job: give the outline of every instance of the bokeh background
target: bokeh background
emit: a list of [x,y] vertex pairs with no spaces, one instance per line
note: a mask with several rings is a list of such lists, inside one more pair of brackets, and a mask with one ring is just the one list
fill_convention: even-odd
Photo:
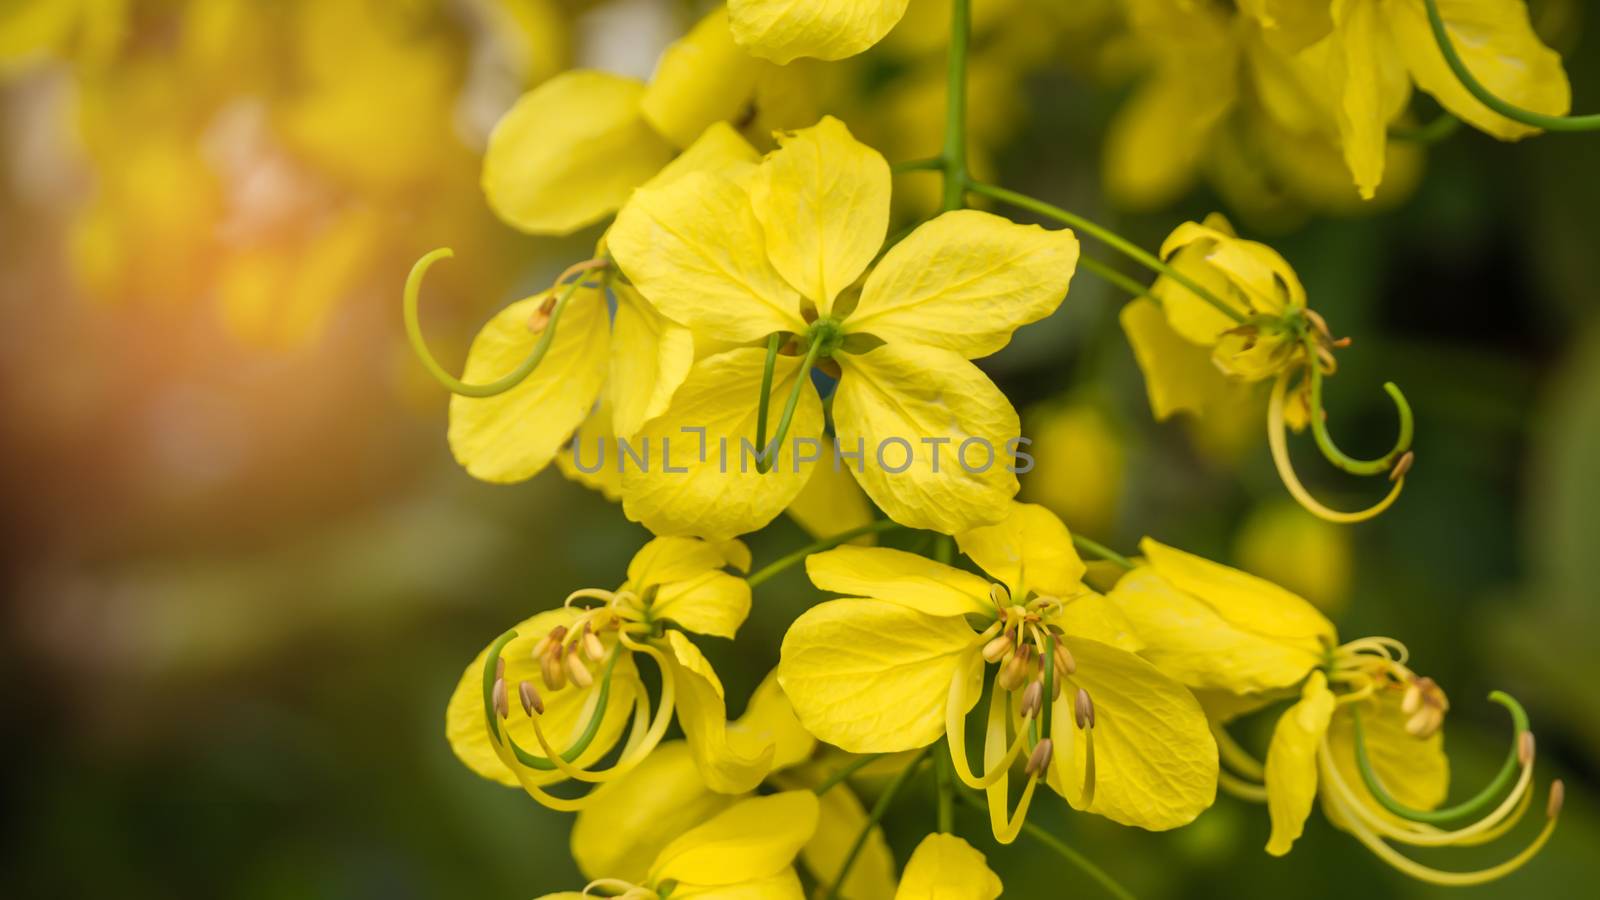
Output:
[[[430,285],[427,332],[454,364],[487,314],[587,255],[595,234],[536,241],[497,224],[476,187],[486,131],[520,92],[574,63],[647,77],[660,49],[694,20],[697,4],[649,0],[5,0],[0,6],[0,690],[4,700],[0,865],[7,897],[526,897],[582,884],[566,851],[567,820],[458,766],[443,737],[443,705],[463,665],[500,629],[581,586],[612,586],[645,533],[604,500],[550,471],[514,488],[477,484],[454,465],[444,441],[444,395],[410,358],[399,325],[399,290],[410,261],[436,245],[458,250]],[[1397,507],[1375,522],[1343,530],[1321,526],[1290,505],[1269,464],[1259,421],[1154,424],[1115,313],[1126,297],[1081,271],[1060,311],[983,365],[1016,401],[1039,462],[1023,489],[1080,529],[1127,551],[1144,533],[1251,569],[1300,590],[1338,618],[1343,635],[1397,635],[1454,699],[1446,737],[1460,786],[1478,784],[1502,757],[1508,726],[1483,695],[1501,687],[1525,700],[1538,732],[1542,775],[1567,779],[1567,814],[1542,858],[1509,881],[1466,892],[1481,897],[1579,896],[1600,878],[1600,653],[1600,241],[1600,136],[1554,135],[1506,145],[1465,129],[1423,153],[1414,183],[1361,213],[1306,208],[1262,173],[1250,190],[1219,174],[1162,209],[1129,212],[1102,190],[1103,137],[1138,67],[1112,1],[1036,5],[1048,15],[974,60],[974,126],[981,167],[1013,186],[1100,218],[1152,247],[1177,223],[1218,208],[1289,257],[1336,332],[1357,337],[1329,391],[1335,430],[1354,453],[1384,450],[1394,425],[1379,384],[1399,381],[1417,409],[1417,466]],[[1290,858],[1265,856],[1265,811],[1224,797],[1190,829],[1150,836],[1037,803],[1033,815],[1145,897],[1429,897],[1316,816]],[[837,110],[895,160],[937,152],[938,52],[912,18],[899,37],[831,77]],[[733,698],[743,698],[774,662],[784,625],[816,597],[796,572],[762,587],[739,642],[710,650]],[[1600,61],[1591,0],[1529,0],[1542,34],[1565,55],[1580,110],[1600,104]],[[1025,842],[990,855],[1014,897],[1095,896],[1093,885]],[[889,821],[889,840],[905,858],[932,808],[913,795]],[[805,540],[783,519],[750,540],[759,565]],[[1324,474],[1306,453],[1301,466],[1324,494],[1356,504],[1373,486]],[[1443,866],[1486,864],[1508,850],[1454,851]],[[899,185],[911,211],[931,190],[911,177]]]

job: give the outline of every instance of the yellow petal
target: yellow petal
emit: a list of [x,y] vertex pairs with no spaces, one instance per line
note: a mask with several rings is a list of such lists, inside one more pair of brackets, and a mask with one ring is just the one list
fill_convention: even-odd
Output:
[[788,699],[777,680],[777,672],[775,668],[766,676],[753,693],[743,715],[729,726],[729,730],[755,742],[771,742],[776,746],[772,764],[775,772],[800,764],[810,758],[817,745],[815,738],[801,726]]
[[603,391],[600,403],[580,425],[567,448],[556,455],[555,462],[565,477],[601,494],[613,502],[621,500],[621,475],[615,464],[618,450],[611,422],[610,392]]
[[813,0],[728,0],[733,38],[753,55],[784,65],[798,57],[812,57],[825,60],[838,60],[861,53],[882,39],[905,13],[908,0],[841,0],[819,4]]
[[595,801],[578,813],[572,827],[570,844],[573,857],[585,878],[615,878],[630,882],[641,882],[647,875],[650,862],[678,836],[722,812],[736,801],[732,796],[711,791],[704,784],[688,746],[682,741],[669,741],[658,746],[628,774],[604,786]]
[[[1385,21],[1384,8],[1394,7],[1394,2],[1381,9],[1379,0],[1335,0],[1331,11],[1336,25],[1331,53],[1332,79],[1339,88],[1338,124],[1346,161],[1363,198],[1372,199],[1384,173],[1388,126],[1404,109],[1409,99],[1410,81],[1401,62],[1403,52],[1397,45],[1396,36]],[[1433,37],[1426,36],[1431,47]]]
[[627,572],[629,585],[635,592],[642,593],[650,587],[696,578],[701,575],[731,565],[742,569],[748,567],[749,549],[740,541],[707,541],[682,537],[658,537],[645,544],[630,561]]
[[733,639],[749,613],[751,598],[750,585],[742,578],[720,571],[713,571],[688,579],[661,585],[652,607],[653,615],[676,623],[685,629],[696,633]]
[[829,115],[813,127],[777,136],[780,148],[764,160],[750,186],[751,202],[764,229],[771,263],[795,289],[815,304],[818,315],[830,315],[835,297],[859,277],[876,255],[886,237],[890,205],[890,169],[880,153],[855,140],[843,123]]
[[1287,52],[1297,51],[1325,37],[1332,28],[1328,4],[1322,0],[1240,0],[1238,9],[1259,21],[1268,39]]
[[952,351],[905,343],[888,343],[863,354],[843,354],[837,357],[843,372],[834,400],[835,423],[842,453],[864,453],[860,462],[850,461],[864,490],[892,519],[908,526],[952,534],[1002,520],[1018,488],[1011,452],[1018,448],[1020,424],[1011,403],[978,368]]
[[[1369,761],[1379,780],[1393,797],[1405,805],[1419,809],[1435,809],[1446,799],[1449,783],[1449,761],[1443,750],[1443,730],[1437,731],[1426,738],[1417,738],[1404,729],[1408,717],[1401,708],[1403,690],[1379,692],[1373,701],[1359,704]],[[1376,802],[1367,789],[1355,760],[1353,718],[1345,711],[1333,717],[1328,732],[1328,741],[1333,760],[1346,784],[1367,809],[1397,824],[1401,821]],[[1324,812],[1335,825],[1346,827],[1333,804],[1323,803]]]
[[988,356],[1006,345],[1017,328],[1048,316],[1064,299],[1079,253],[1078,241],[1070,230],[1047,230],[1035,225],[1019,225],[989,213],[973,210],[947,212],[919,227],[889,251],[868,277],[857,308],[845,321],[849,333],[870,333],[888,342],[909,342],[952,350],[968,358]]
[[1086,570],[1074,547],[1070,533],[1055,514],[1039,505],[1012,502],[1005,520],[995,525],[983,527],[955,535],[959,548],[993,578],[1007,586],[1016,602],[1026,600],[1030,593],[1068,598],[1082,589],[1081,581]]
[[753,732],[729,732],[722,686],[710,664],[696,646],[679,631],[669,630],[666,635],[671,652],[669,659],[677,681],[677,718],[707,786],[716,791],[735,794],[753,790],[771,770],[776,746],[771,738]]
[[799,297],[768,260],[765,237],[743,182],[727,175],[699,171],[686,174],[666,184],[639,189],[619,214],[607,238],[613,255],[640,292],[666,316],[712,339],[739,342],[761,339],[776,331],[804,332],[806,324],[800,316]]
[[805,612],[790,627],[784,638],[778,678],[805,728],[820,739],[848,751],[860,753],[893,752],[925,746],[944,735],[946,706],[953,677],[960,671],[967,680],[966,695],[974,705],[980,693],[981,657],[974,651],[975,634],[962,617],[933,617],[896,604],[864,599],[827,600]]
[[761,158],[755,148],[727,122],[716,122],[704,130],[697,139],[646,184],[651,187],[664,185],[695,172],[712,173],[746,171]]
[[1212,364],[1209,352],[1180,336],[1170,325],[1160,306],[1148,299],[1140,298],[1130,302],[1121,310],[1120,321],[1145,379],[1152,412],[1158,422],[1184,411],[1201,417],[1222,405],[1236,389]]
[[1180,590],[1200,599],[1230,623],[1256,633],[1284,641],[1301,642],[1320,649],[1338,642],[1335,627],[1314,607],[1304,600],[1276,585],[1241,571],[1168,546],[1146,537],[1140,544],[1140,550],[1157,573]]
[[[823,420],[820,397],[807,379],[788,436],[776,455],[773,468],[765,475],[756,472],[754,446],[762,370],[766,355],[764,348],[745,348],[711,356],[695,364],[664,415],[648,423],[633,440],[636,451],[651,453],[647,471],[628,458],[623,476],[624,514],[658,534],[697,535],[718,540],[760,529],[785,509],[805,485],[820,454]],[[796,377],[802,377],[798,358],[780,356],[775,371],[767,435],[772,436]]]
[[[816,832],[801,851],[801,861],[818,884],[828,885],[833,883],[862,830],[869,826],[867,811],[848,786],[840,783],[819,797],[819,816]],[[846,900],[890,900],[894,896],[896,867],[893,855],[885,840],[881,827],[872,826],[840,890],[840,896]],[[805,768],[775,775],[773,780],[780,788],[811,788],[827,777],[830,771],[814,764]]]
[[[503,648],[502,657],[506,662],[505,679],[513,696],[522,680],[532,681],[540,690],[546,706],[540,724],[555,747],[566,747],[582,732],[588,721],[582,709],[600,685],[583,690],[570,685],[558,691],[545,691],[538,664],[531,654],[534,647],[553,627],[571,623],[578,611],[564,608],[542,612],[517,624],[518,636]],[[449,700],[446,713],[446,734],[457,757],[478,775],[515,788],[520,782],[503,764],[490,743],[483,699],[483,665],[489,648],[485,647],[464,671]],[[614,746],[633,711],[636,674],[631,656],[625,655],[616,663],[607,708],[598,734],[588,750],[576,760],[579,766],[592,765]],[[520,746],[534,754],[543,756],[529,719],[513,703],[512,715],[500,723]],[[565,779],[561,773],[553,771],[535,776],[540,783],[551,783]]]
[[[471,475],[484,481],[507,483],[528,479],[548,465],[592,409],[604,380],[609,333],[605,301],[600,291],[580,288],[555,324],[557,331],[539,367],[517,387],[494,397],[476,398],[454,395],[450,400],[448,439],[455,458]],[[529,354],[539,338],[527,325],[550,294],[544,293],[511,304],[496,315],[473,340],[462,378],[469,382],[491,382],[514,370]]]
[[[1562,116],[1570,111],[1570,85],[1558,53],[1544,45],[1530,23],[1528,5],[1518,0],[1439,0],[1437,4],[1457,52],[1475,78],[1500,98],[1528,110]],[[1433,35],[1422,0],[1397,0],[1386,5],[1396,47],[1418,86],[1436,98],[1445,109],[1487,133],[1508,140],[1535,134],[1537,130],[1501,117],[1472,97],[1449,69]]]
[[613,429],[625,438],[635,435],[644,422],[666,411],[673,394],[687,376],[694,357],[694,346],[691,332],[661,315],[630,286],[619,282],[611,286],[617,301],[612,330],[608,388],[612,401]]
[[[825,442],[823,457],[814,468],[805,486],[785,510],[786,514],[813,538],[818,540],[874,522],[874,512],[862,489],[838,455],[832,442]],[[875,544],[875,534],[865,534],[852,540],[850,544],[868,546]]]
[[632,191],[663,167],[672,156],[672,147],[647,126],[638,109],[644,86],[634,80],[595,71],[575,70],[563,73],[524,95],[494,128],[484,160],[482,184],[490,204],[503,221],[534,234],[566,234],[593,223],[619,208]]
[[1118,110],[1107,129],[1101,172],[1109,195],[1118,206],[1139,211],[1165,207],[1191,190],[1215,128],[1235,101],[1233,66],[1225,64],[1207,70],[1218,77],[1197,79],[1189,67],[1175,67],[1152,76]]
[[675,880],[697,885],[727,885],[760,880],[780,873],[789,867],[802,846],[812,837],[818,818],[817,798],[809,791],[792,791],[742,800],[710,820],[677,838],[661,852],[650,869],[651,881]]
[[894,603],[932,616],[995,615],[995,608],[989,598],[989,582],[978,576],[911,553],[889,548],[868,548],[844,546],[809,556],[806,561],[806,570],[813,584],[823,590],[845,595],[867,597]]
[[1300,835],[1316,794],[1318,781],[1316,755],[1335,708],[1335,697],[1328,689],[1325,676],[1319,669],[1306,682],[1300,700],[1286,711],[1275,726],[1265,765],[1265,779],[1272,830],[1266,849],[1271,855],[1280,856],[1286,854]]
[[[1128,652],[1141,653],[1146,649],[1147,644],[1132,621],[1106,597],[1081,585],[1079,592],[1066,602],[1061,612],[1049,621],[1061,627],[1068,634],[1096,641]],[[1175,677],[1176,673],[1162,669]]]
[[794,868],[787,868],[776,874],[762,879],[725,885],[704,886],[682,883],[672,894],[673,900],[805,900],[804,889]]
[[1002,894],[1002,885],[998,876],[988,867],[984,855],[962,839],[953,835],[936,833],[924,837],[908,861],[894,900],[995,900]]
[[688,147],[713,123],[741,118],[752,101],[757,79],[764,64],[736,46],[730,33],[726,8],[718,7],[705,17],[686,35],[668,47],[663,54],[640,102],[644,117],[661,134],[680,147]]
[[[1067,678],[1053,711],[1052,731],[1055,742],[1055,762],[1050,771],[1050,784],[1075,808],[1097,813],[1119,823],[1158,831],[1186,825],[1214,801],[1218,768],[1216,745],[1201,707],[1187,689],[1139,656],[1093,641],[1068,635],[1063,641],[1077,662],[1076,672]],[[1086,804],[1083,788],[1087,756],[1083,732],[1076,727],[1073,714],[1077,687],[1088,691],[1094,708],[1093,744],[1096,774],[1092,800]]]

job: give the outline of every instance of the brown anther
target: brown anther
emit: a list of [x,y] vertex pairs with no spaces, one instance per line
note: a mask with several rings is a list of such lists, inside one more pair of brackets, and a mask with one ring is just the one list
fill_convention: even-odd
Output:
[[565,686],[567,679],[565,670],[562,664],[562,657],[557,653],[546,653],[541,660],[541,675],[546,688],[551,691],[559,691]]
[[493,684],[492,693],[492,701],[495,713],[502,720],[508,716],[509,710],[506,681],[502,678],[497,678]]
[[585,689],[593,685],[593,675],[581,659],[577,651],[574,647],[565,657],[565,668],[573,684],[580,689]]
[[1047,770],[1052,760],[1053,754],[1053,743],[1051,739],[1045,738],[1038,743],[1030,755],[1025,767],[1025,774],[1031,777],[1042,776]]
[[529,331],[536,334],[543,332],[550,324],[556,300],[553,294],[546,302],[540,305],[530,317],[528,323]]
[[1389,475],[1389,480],[1393,482],[1405,477],[1412,467],[1414,463],[1414,451],[1406,451],[1394,464]]
[[1564,783],[1560,778],[1551,782],[1549,797],[1547,805],[1547,817],[1553,819],[1559,816],[1564,804]]
[[1330,341],[1330,346],[1336,349],[1343,349],[1347,348],[1353,344],[1353,339],[1349,336]]
[[1095,718],[1095,712],[1092,700],[1085,689],[1079,688],[1076,696],[1074,711],[1075,723],[1079,729],[1094,728]]
[[982,650],[982,656],[988,663],[995,663],[1004,658],[1012,649],[1012,641],[1008,635],[1000,635],[989,641]]
[[1536,746],[1534,736],[1531,731],[1524,731],[1519,736],[1517,750],[1519,763],[1524,767],[1530,766],[1533,762],[1536,754]]
[[525,712],[530,718],[536,714],[543,714],[545,708],[541,697],[534,685],[531,681],[524,680],[519,683],[519,696]]
[[1058,675],[1073,675],[1076,671],[1076,662],[1073,655],[1058,638],[1054,648],[1054,665]]
[[1043,700],[1043,686],[1041,682],[1033,681],[1024,689],[1020,705],[1020,714],[1024,717],[1032,717],[1038,715],[1042,708]]

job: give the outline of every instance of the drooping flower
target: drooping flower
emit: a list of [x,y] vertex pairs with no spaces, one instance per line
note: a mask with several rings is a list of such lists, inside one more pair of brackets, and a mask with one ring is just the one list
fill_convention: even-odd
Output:
[[[889,215],[890,171],[880,154],[854,140],[842,122],[827,117],[814,127],[779,136],[780,148],[754,167],[699,174],[638,192],[618,217],[609,244],[624,274],[661,313],[692,328],[697,345],[733,347],[697,361],[665,414],[643,428],[640,436],[687,470],[687,474],[633,473],[623,476],[624,511],[658,533],[728,537],[760,528],[790,503],[822,453],[823,402],[810,377],[813,366],[838,372],[831,414],[841,450],[868,496],[900,523],[952,533],[1002,519],[1018,485],[1006,455],[1017,448],[1019,425],[1010,403],[970,360],[999,350],[1017,327],[1048,315],[1061,302],[1076,263],[1078,244],[1072,233],[1015,224],[995,215],[968,210],[944,213],[892,247],[856,287],[883,244]],[[757,463],[753,438],[773,467],[764,474]],[[765,367],[771,365],[770,394],[760,397]]]
[[[820,739],[851,752],[907,751],[947,738],[956,773],[971,787],[989,790],[991,824],[998,839],[1008,843],[1018,832],[1037,784],[1045,780],[1074,807],[1156,831],[1184,825],[1212,803],[1217,783],[1216,748],[1199,705],[1187,688],[1135,653],[1139,645],[1105,599],[1081,584],[1085,569],[1063,524],[1043,507],[1013,503],[1006,521],[957,535],[958,545],[990,578],[902,552],[883,548],[842,548],[809,557],[807,570],[816,586],[848,597],[817,604],[796,620],[784,640],[778,678],[804,726]],[[966,755],[966,717],[979,700],[991,665],[995,686],[988,706],[983,771],[974,775]],[[1008,776],[1024,758],[1026,786],[1015,816],[1006,813]]]
[[[1483,842],[1510,830],[1532,801],[1533,738],[1521,708],[1504,693],[1490,696],[1513,712],[1516,735],[1500,775],[1474,798],[1444,809],[1449,771],[1442,744],[1442,725],[1450,704],[1438,685],[1408,668],[1406,647],[1390,638],[1365,638],[1340,644],[1333,624],[1308,603],[1275,584],[1147,539],[1141,543],[1144,561],[1120,579],[1107,598],[1145,643],[1144,655],[1159,668],[1197,690],[1212,717],[1224,759],[1234,771],[1223,775],[1223,785],[1267,804],[1273,826],[1267,850],[1276,856],[1289,852],[1318,796],[1330,821],[1355,836],[1383,860],[1412,876],[1442,884],[1474,884],[1507,874],[1530,859],[1549,837],[1561,805],[1561,782],[1553,783],[1546,828],[1533,843],[1506,863],[1476,872],[1446,872],[1423,866],[1398,853],[1388,842],[1424,847],[1465,846]],[[1254,761],[1224,730],[1227,720],[1297,696],[1277,720],[1264,765]]]
[[796,855],[813,835],[818,823],[818,800],[810,791],[791,791],[740,800],[702,823],[674,837],[649,860],[643,876],[635,878],[610,876],[595,878],[582,893],[566,892],[546,895],[539,900],[581,900],[597,889],[610,890],[612,896],[629,900],[658,900],[665,897],[737,897],[755,900],[804,900],[804,892],[792,865]]
[[[748,570],[749,552],[739,541],[713,543],[684,538],[658,538],[646,544],[629,563],[626,581],[614,591],[588,589],[574,592],[563,607],[536,614],[502,635],[466,668],[447,709],[447,734],[458,757],[479,775],[524,789],[543,805],[574,811],[593,801],[594,793],[575,798],[558,797],[546,789],[565,780],[602,784],[627,774],[654,750],[675,715],[706,784],[718,792],[739,793],[752,789],[769,771],[776,748],[765,734],[729,731],[721,682],[689,634],[732,638],[750,610],[749,584],[724,569]],[[660,670],[661,692],[654,711],[634,663],[642,654]],[[617,762],[601,772],[592,769],[623,737],[628,734]],[[598,600],[601,605],[584,608],[578,602]]]

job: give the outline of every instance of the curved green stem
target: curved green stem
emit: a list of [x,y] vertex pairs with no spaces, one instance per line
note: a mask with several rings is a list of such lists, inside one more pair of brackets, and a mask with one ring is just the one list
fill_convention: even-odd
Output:
[[1333,441],[1326,425],[1323,401],[1323,374],[1308,341],[1308,351],[1311,355],[1310,372],[1310,423],[1315,442],[1325,458],[1336,467],[1351,474],[1367,476],[1385,473],[1391,470],[1396,460],[1411,447],[1414,434],[1414,423],[1412,410],[1402,391],[1392,382],[1385,382],[1384,389],[1395,405],[1399,420],[1399,433],[1392,449],[1379,458],[1366,460],[1354,459],[1339,449]]
[[[789,430],[803,390],[810,378],[811,371],[817,359],[824,340],[824,333],[820,329],[813,336],[808,350],[786,402],[770,444],[761,443],[757,463],[757,471],[763,474],[771,471]],[[770,369],[764,375],[764,384],[770,391]],[[769,361],[775,362],[775,355],[769,352]],[[768,394],[764,390],[763,399]]]
[[547,323],[529,355],[514,370],[498,380],[484,384],[467,383],[448,373],[429,351],[422,333],[418,312],[421,284],[428,270],[439,260],[454,257],[450,248],[439,248],[425,255],[414,264],[405,285],[403,307],[406,332],[413,351],[433,378],[452,393],[473,398],[487,398],[507,392],[522,383],[538,366],[548,351],[555,336],[560,316],[582,282],[584,273],[575,278],[558,296]]
[[1448,113],[1442,113],[1431,121],[1423,125],[1414,127],[1392,127],[1387,134],[1391,139],[1422,144],[1430,144],[1439,142],[1454,134],[1462,124],[1460,119]]
[[1040,734],[1047,739],[1052,736],[1052,713],[1054,705],[1054,693],[1056,673],[1054,671],[1056,637],[1053,633],[1047,632],[1046,643],[1046,651],[1043,655],[1042,712],[1039,727]]
[[[1025,820],[1021,826],[1022,832],[1081,870],[1099,884],[1106,892],[1120,900],[1135,900],[1134,895],[1082,853],[1078,852],[1037,824]],[[963,801],[980,812],[987,813],[986,805],[972,793],[963,791],[959,794]]]
[[891,165],[891,173],[902,173],[918,171],[943,171],[945,164],[944,160],[942,156],[902,161]]
[[867,822],[863,824],[838,872],[832,881],[826,895],[827,900],[837,900],[842,886],[858,858],[871,832],[880,822],[900,790],[926,758],[929,748],[925,746],[888,785],[873,806]]
[[1072,537],[1073,543],[1079,549],[1106,561],[1113,562],[1126,569],[1132,570],[1136,565],[1127,557],[1093,540],[1074,533]]
[[1388,811],[1403,818],[1422,823],[1435,824],[1466,818],[1481,812],[1495,802],[1515,779],[1519,768],[1519,746],[1521,735],[1530,728],[1525,710],[1512,696],[1500,691],[1493,691],[1488,698],[1508,709],[1513,719],[1514,733],[1510,751],[1500,770],[1491,782],[1473,797],[1450,807],[1432,810],[1419,810],[1399,802],[1386,789],[1372,767],[1365,742],[1362,721],[1358,711],[1352,707],[1356,763],[1369,792]]
[[1509,119],[1547,131],[1576,132],[1600,130],[1600,114],[1558,116],[1540,113],[1517,106],[1495,95],[1474,76],[1458,54],[1435,0],[1423,0],[1434,37],[1447,64],[1457,78],[1471,95],[1493,111]]
[[834,787],[851,777],[859,771],[886,754],[880,753],[863,755],[832,773],[826,780],[811,789],[819,797],[825,794]]
[[825,551],[841,545],[863,535],[887,531],[905,527],[891,520],[884,519],[851,529],[819,540],[784,556],[751,574],[747,579],[748,584],[753,588],[791,567],[805,560],[809,555]]
[[1078,261],[1079,266],[1115,286],[1136,297],[1145,297],[1149,296],[1147,287],[1130,277],[1097,259],[1080,254]]
[[769,413],[771,392],[778,352],[782,344],[782,333],[776,332],[769,336],[758,403],[758,419],[756,429],[756,445],[765,455],[767,424]]
[[1155,272],[1170,278],[1235,322],[1242,324],[1246,323],[1246,316],[1191,278],[1125,238],[1081,216],[1044,201],[999,186],[973,181],[968,186],[971,191],[1061,222],[1092,236]]
[[967,66],[971,29],[970,0],[952,0],[951,35],[948,53],[946,117],[943,151],[940,157],[943,175],[942,210],[949,211],[963,208],[970,179],[967,161],[966,129],[967,117]]
[[[600,686],[595,708],[583,731],[574,743],[560,754],[561,759],[568,764],[573,763],[591,746],[597,735],[606,713],[614,667],[622,652],[615,648],[608,657],[600,678]],[[498,675],[497,669],[504,647],[519,634],[513,629],[505,633],[493,643],[486,655],[483,672],[485,715],[491,735],[497,741],[501,739],[498,717],[494,711],[493,688]],[[521,747],[507,734],[504,739],[520,763],[531,768],[543,771],[554,771],[557,767],[549,758],[530,753]]]

